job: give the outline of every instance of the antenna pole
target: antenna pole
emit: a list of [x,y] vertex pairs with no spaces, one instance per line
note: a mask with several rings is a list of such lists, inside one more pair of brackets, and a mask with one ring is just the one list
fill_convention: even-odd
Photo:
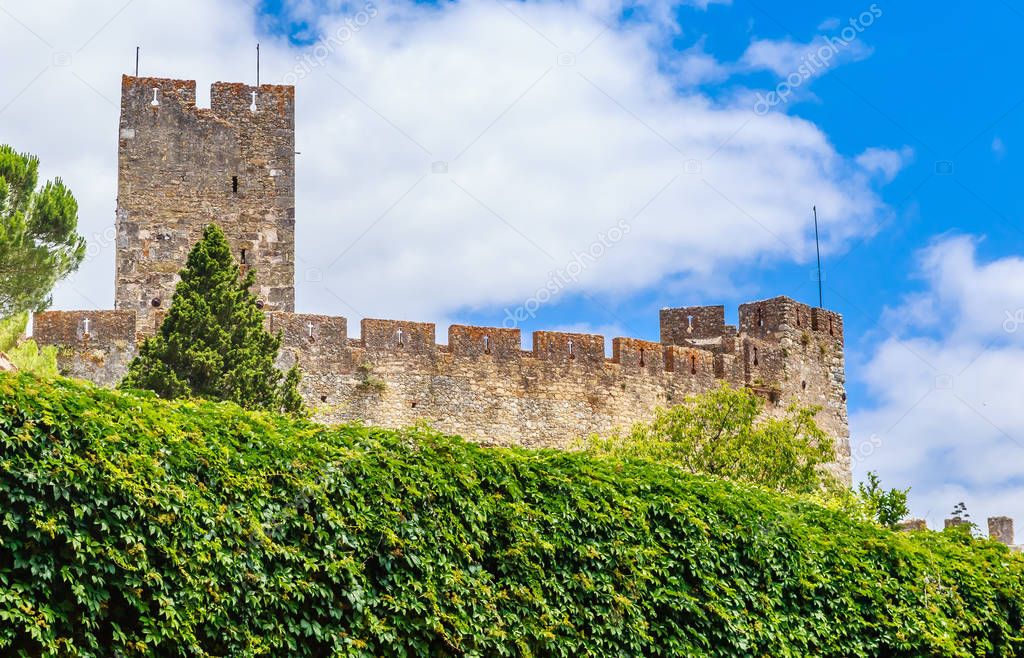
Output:
[[139,64],[140,52],[140,48],[138,45],[136,49],[135,68],[135,77],[139,77]]
[[256,72],[256,86],[259,87],[260,83],[260,45],[261,44],[257,43],[257,47],[256,49],[257,53]]
[[818,224],[816,205],[812,206],[814,217],[815,237],[817,257],[817,274],[819,293],[819,308],[823,308],[822,276],[820,248]]

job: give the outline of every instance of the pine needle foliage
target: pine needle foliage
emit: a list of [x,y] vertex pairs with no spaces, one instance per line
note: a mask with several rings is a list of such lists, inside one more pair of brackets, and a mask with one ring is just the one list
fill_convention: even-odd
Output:
[[186,397],[232,401],[245,408],[302,413],[302,401],[297,391],[300,374],[296,365],[286,375],[273,366],[281,344],[281,336],[269,333],[264,326],[264,316],[251,289],[256,278],[253,269],[242,275],[223,232],[216,225],[209,225],[188,257],[166,317],[156,335],[144,341],[137,356],[130,364],[120,387],[150,390],[167,399]]
[[78,268],[86,254],[86,241],[77,233],[78,205],[72,193],[59,178],[38,186],[38,157],[18,152],[8,145],[0,144],[0,320],[28,311],[42,310],[51,304],[51,292],[55,284]]

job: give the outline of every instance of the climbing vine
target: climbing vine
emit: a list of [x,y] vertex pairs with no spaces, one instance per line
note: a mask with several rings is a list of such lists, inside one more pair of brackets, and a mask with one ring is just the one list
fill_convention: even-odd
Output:
[[0,376],[0,656],[775,656],[1024,656],[1024,563],[1004,547],[960,532],[897,534],[799,500],[646,462],[562,452],[483,448],[421,428],[393,431],[354,426],[327,427],[266,412],[248,412],[231,403],[159,400],[153,394],[114,392],[61,379],[46,381],[24,376]]

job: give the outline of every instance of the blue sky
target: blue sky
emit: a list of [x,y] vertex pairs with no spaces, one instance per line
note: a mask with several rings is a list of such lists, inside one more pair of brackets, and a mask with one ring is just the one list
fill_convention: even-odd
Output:
[[[877,469],[888,486],[912,486],[912,511],[935,525],[961,499],[977,517],[1024,512],[1024,326],[1024,202],[1017,190],[1024,137],[1024,89],[1020,88],[1018,36],[1024,26],[1024,5],[1007,0],[970,6],[949,2],[836,2],[827,4],[698,0],[550,0],[417,3],[400,0],[181,0],[177,3],[47,0],[0,12],[0,75],[10,90],[0,101],[0,137],[42,157],[45,176],[62,175],[77,193],[91,253],[80,271],[54,293],[57,308],[111,307],[118,77],[133,67],[135,45],[143,47],[143,74],[198,80],[200,104],[213,80],[251,81],[255,42],[263,44],[263,81],[297,85],[297,304],[300,311],[345,315],[354,334],[360,317],[390,317],[437,322],[442,342],[447,322],[498,325],[545,287],[551,276],[623,223],[628,232],[518,328],[588,331],[657,339],[660,307],[723,303],[732,322],[740,302],[781,295],[816,303],[811,205],[817,205],[822,224],[825,305],[842,313],[846,322],[848,384],[856,477]],[[851,24],[859,27],[825,65],[812,64],[788,98],[759,113],[757,104]],[[56,122],[39,121],[40,109],[75,108]]]

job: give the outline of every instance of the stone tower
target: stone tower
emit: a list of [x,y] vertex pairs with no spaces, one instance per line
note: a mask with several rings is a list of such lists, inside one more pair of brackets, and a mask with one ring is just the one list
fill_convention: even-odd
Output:
[[729,382],[750,388],[770,401],[765,413],[782,414],[791,403],[821,408],[815,419],[822,429],[835,439],[836,459],[832,469],[843,481],[851,482],[851,463],[845,377],[843,317],[835,312],[802,304],[787,297],[775,298],[741,305],[739,309],[739,329],[725,325],[725,310],[723,306],[689,307],[661,310],[661,344],[706,350],[714,354],[715,376]]
[[267,310],[294,311],[294,241],[295,211],[294,86],[213,83],[210,109],[196,107],[196,81],[123,76],[118,159],[116,289],[116,309],[137,312],[137,331],[151,334],[157,312],[169,306],[179,272],[206,225],[214,222],[224,231],[242,268],[256,268],[256,293]]

